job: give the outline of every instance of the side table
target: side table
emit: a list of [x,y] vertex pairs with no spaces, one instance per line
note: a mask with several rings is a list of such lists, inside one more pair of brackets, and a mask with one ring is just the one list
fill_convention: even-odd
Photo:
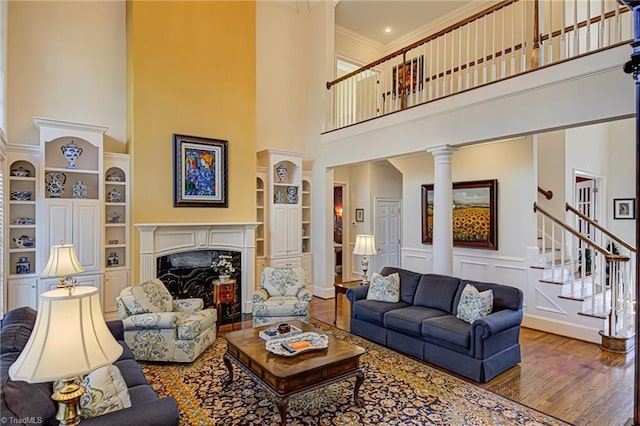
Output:
[[236,279],[230,279],[222,283],[218,279],[213,281],[213,300],[217,313],[216,327],[219,329],[221,322],[221,310],[222,304],[232,304],[232,330],[235,330],[235,308],[237,300],[236,289]]
[[334,324],[335,326],[337,321],[338,305],[338,294],[346,294],[348,289],[357,287],[363,284],[361,281],[348,281],[350,282],[338,283],[334,283],[334,290],[335,294],[334,299]]

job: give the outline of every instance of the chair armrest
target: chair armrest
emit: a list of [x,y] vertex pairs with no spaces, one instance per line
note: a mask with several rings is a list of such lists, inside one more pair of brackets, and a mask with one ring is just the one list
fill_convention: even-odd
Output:
[[165,397],[157,400],[145,402],[134,406],[99,416],[82,420],[81,424],[87,426],[102,426],[125,425],[173,425],[177,426],[179,423],[179,409],[176,400],[172,397]]
[[112,320],[114,321],[110,321],[106,322],[107,326],[112,334],[116,340],[124,340],[124,329],[123,322],[120,320]]
[[252,302],[254,303],[258,303],[266,301],[269,297],[269,295],[267,291],[263,289],[257,289],[252,296]]
[[313,292],[307,287],[304,287],[300,289],[296,295],[297,298],[302,301],[306,301],[308,302],[312,300],[313,296]]
[[204,303],[203,299],[199,298],[189,298],[185,299],[173,299],[173,311],[176,312],[188,313],[188,314],[196,312],[202,310],[204,307]]
[[358,300],[365,299],[366,299],[369,287],[369,285],[363,285],[361,286],[355,287],[347,290],[346,295],[346,297],[351,301],[349,302],[353,303]]
[[127,331],[131,330],[152,329],[175,329],[179,321],[187,314],[179,312],[163,312],[159,313],[150,313],[131,315],[123,321],[124,330]]
[[504,309],[490,314],[473,322],[472,329],[473,334],[486,338],[513,327],[519,326],[522,322],[523,314],[523,310],[513,311],[515,310]]

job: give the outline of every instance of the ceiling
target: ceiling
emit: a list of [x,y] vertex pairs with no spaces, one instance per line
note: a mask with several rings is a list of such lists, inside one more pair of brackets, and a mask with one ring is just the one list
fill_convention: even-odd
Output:
[[[403,0],[341,0],[336,7],[335,19],[337,25],[342,27],[383,45],[387,45],[395,40],[403,37],[415,30],[426,25],[430,22],[457,9],[468,5],[471,0],[415,0],[411,1]],[[390,33],[385,33],[384,29],[388,27],[392,29]]]

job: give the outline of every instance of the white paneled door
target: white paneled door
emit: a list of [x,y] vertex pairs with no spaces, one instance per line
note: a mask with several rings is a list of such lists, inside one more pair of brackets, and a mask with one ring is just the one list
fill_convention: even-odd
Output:
[[376,268],[369,268],[373,271],[378,271],[386,266],[400,267],[400,200],[390,200],[378,199],[376,202],[376,211],[377,231],[375,235],[377,247],[377,255],[372,259]]

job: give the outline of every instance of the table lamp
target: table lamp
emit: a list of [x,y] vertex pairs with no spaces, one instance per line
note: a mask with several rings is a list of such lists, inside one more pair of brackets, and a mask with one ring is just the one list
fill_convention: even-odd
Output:
[[67,285],[67,280],[71,275],[84,272],[84,269],[80,263],[75,252],[74,245],[61,243],[62,244],[52,246],[50,250],[50,256],[46,265],[41,275],[44,277],[59,277],[58,288],[68,288],[70,292],[71,286]]
[[376,255],[377,253],[375,246],[375,241],[373,235],[357,235],[354,249],[353,254],[363,256],[362,263],[363,275],[361,283],[364,284],[368,284],[369,282],[367,274],[368,266],[369,262],[366,256],[369,255]]
[[77,425],[80,421],[79,399],[85,391],[84,387],[73,382],[76,376],[81,376],[101,367],[112,363],[120,357],[124,348],[114,339],[103,318],[97,287],[78,286],[80,287],[60,288],[40,294],[39,306],[35,326],[25,347],[17,359],[9,368],[9,375],[12,380],[21,380],[30,383],[37,383],[63,380],[63,388],[52,395],[52,399],[58,402],[59,407],[56,419],[63,425]]

